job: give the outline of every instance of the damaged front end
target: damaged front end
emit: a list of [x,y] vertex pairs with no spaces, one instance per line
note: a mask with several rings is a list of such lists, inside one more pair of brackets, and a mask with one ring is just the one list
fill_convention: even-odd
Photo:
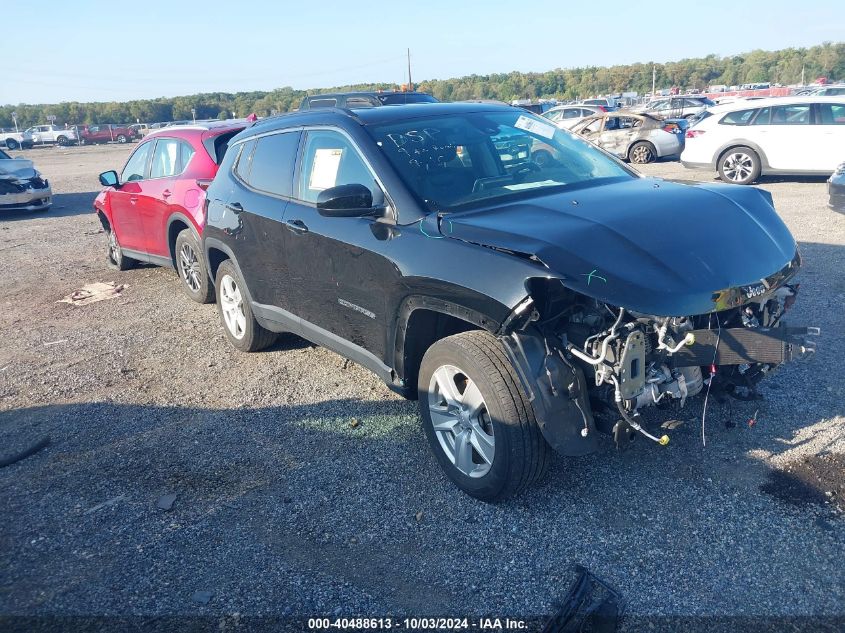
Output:
[[24,159],[4,159],[0,165],[0,210],[20,210],[29,211],[44,210],[50,207],[52,203],[52,193],[48,181],[41,176],[32,166],[32,162]]
[[801,265],[797,255],[785,268],[758,283],[713,293],[713,310],[704,314],[676,316],[649,315],[592,298],[564,286],[560,279],[543,279],[531,281],[528,295],[498,332],[525,388],[547,442],[563,455],[582,455],[597,449],[597,432],[611,434],[619,447],[638,433],[664,446],[670,438],[653,435],[639,423],[641,409],[675,403],[681,407],[688,401],[717,386],[722,392],[740,399],[758,399],[757,384],[782,363],[811,356],[816,348],[808,336],[820,333],[817,328],[787,326],[782,318],[795,300],[799,285],[790,282]]

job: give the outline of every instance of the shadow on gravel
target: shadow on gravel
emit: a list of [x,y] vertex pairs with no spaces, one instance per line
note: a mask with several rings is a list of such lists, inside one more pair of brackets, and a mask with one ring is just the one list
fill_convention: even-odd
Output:
[[54,194],[52,207],[48,211],[34,212],[23,212],[7,211],[0,215],[0,221],[5,222],[21,221],[36,218],[67,217],[92,213],[94,199],[99,192],[86,192],[84,193],[66,193]]

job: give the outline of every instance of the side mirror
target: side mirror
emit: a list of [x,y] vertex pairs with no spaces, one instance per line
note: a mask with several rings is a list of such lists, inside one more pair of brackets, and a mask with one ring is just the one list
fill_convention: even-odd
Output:
[[372,215],[377,211],[373,207],[373,194],[366,186],[359,184],[344,184],[323,190],[318,196],[316,203],[317,210],[322,215],[328,217],[359,217]]
[[99,181],[103,186],[110,187],[119,187],[119,179],[117,173],[113,170],[112,170],[101,173],[99,176]]

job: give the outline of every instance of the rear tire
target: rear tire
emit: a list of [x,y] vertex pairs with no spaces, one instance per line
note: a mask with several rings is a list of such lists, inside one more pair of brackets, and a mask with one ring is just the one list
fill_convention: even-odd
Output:
[[728,150],[720,156],[717,166],[719,175],[723,182],[732,184],[749,185],[760,177],[762,167],[760,157],[753,149],[743,146],[738,146]]
[[469,331],[448,337],[437,342],[428,349],[421,363],[418,382],[419,406],[425,432],[434,455],[450,480],[465,493],[482,501],[497,502],[519,493],[544,475],[549,464],[550,448],[542,436],[531,406],[524,394],[514,371],[498,341],[487,332]]
[[69,141],[67,137],[63,136],[58,136],[60,137],[57,137],[56,141],[59,146],[67,146],[69,145]]
[[628,155],[630,162],[634,164],[647,164],[655,161],[658,156],[654,147],[650,142],[644,141],[640,141],[631,146]]
[[7,139],[5,143],[7,148],[11,150],[15,150],[19,148],[20,144],[14,139],[9,138],[11,139]]
[[216,275],[215,286],[218,310],[225,335],[228,340],[236,349],[246,352],[254,352],[267,348],[277,340],[277,334],[262,327],[256,320],[251,310],[243,281],[240,277],[236,268],[229,259],[220,264]]
[[189,298],[198,303],[211,303],[214,299],[214,286],[209,277],[201,246],[191,229],[184,229],[178,234],[174,247],[174,255],[177,272],[182,283],[182,288]]
[[108,232],[108,242],[107,261],[111,267],[121,271],[129,270],[137,264],[137,261],[124,255],[116,234],[112,228]]

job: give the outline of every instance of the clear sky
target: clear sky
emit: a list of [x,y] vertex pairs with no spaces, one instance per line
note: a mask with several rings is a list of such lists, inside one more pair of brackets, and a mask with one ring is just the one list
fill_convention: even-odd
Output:
[[[464,75],[653,61],[661,62],[711,54],[728,55],[751,50],[809,46],[826,41],[845,41],[845,0],[779,0],[682,2],[506,0],[338,1],[334,0],[218,1],[142,0],[138,2],[42,0],[19,14],[21,19],[4,19],[0,47],[0,103],[51,103],[63,101],[106,101],[184,95],[200,92],[266,90],[279,87],[310,88],[368,82],[403,82],[406,77],[405,49],[411,48],[413,80],[448,78]],[[6,18],[15,13],[7,5]]]

